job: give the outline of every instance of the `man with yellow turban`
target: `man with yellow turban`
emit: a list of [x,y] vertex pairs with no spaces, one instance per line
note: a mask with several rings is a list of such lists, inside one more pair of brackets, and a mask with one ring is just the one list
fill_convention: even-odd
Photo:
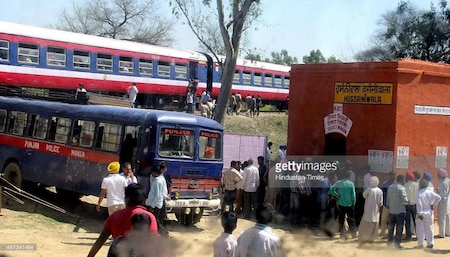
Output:
[[114,161],[110,163],[107,167],[107,172],[108,170],[109,175],[102,180],[101,189],[97,206],[96,207],[97,211],[100,211],[100,206],[106,195],[107,201],[108,212],[110,216],[114,211],[120,210],[125,208],[125,189],[128,185],[125,177],[119,174],[120,166],[119,162]]

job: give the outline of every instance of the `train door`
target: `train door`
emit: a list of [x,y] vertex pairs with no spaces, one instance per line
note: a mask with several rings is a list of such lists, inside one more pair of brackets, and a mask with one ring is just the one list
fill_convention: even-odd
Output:
[[189,77],[188,75],[189,80],[193,80],[194,78],[198,77],[198,62],[196,61],[190,61],[189,66]]

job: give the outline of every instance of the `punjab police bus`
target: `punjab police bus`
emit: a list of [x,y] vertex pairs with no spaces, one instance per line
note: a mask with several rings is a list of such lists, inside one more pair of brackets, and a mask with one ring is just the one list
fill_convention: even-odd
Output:
[[223,127],[213,120],[184,113],[95,105],[77,105],[37,100],[31,100],[9,97],[0,97],[0,159],[1,171],[6,179],[19,186],[26,182],[55,187],[58,192],[73,193],[79,195],[98,195],[102,179],[107,175],[106,166],[112,161],[131,162],[140,183],[148,187],[151,166],[161,161],[166,161],[168,168],[168,173],[172,179],[171,193],[172,201],[168,201],[167,208],[175,213],[180,223],[191,224],[199,221],[205,209],[217,210],[221,204],[218,195],[221,171],[223,166]]

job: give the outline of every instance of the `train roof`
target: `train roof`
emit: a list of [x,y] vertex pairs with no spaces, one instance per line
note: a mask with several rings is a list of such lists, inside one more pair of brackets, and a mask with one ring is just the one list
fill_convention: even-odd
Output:
[[196,115],[179,112],[166,111],[149,109],[144,109],[120,107],[104,105],[85,105],[71,104],[56,102],[24,99],[15,97],[6,97],[0,96],[0,108],[3,106],[14,106],[14,109],[20,111],[31,111],[32,113],[33,108],[40,108],[48,112],[53,112],[62,116],[70,115],[79,119],[88,118],[91,120],[96,120],[101,118],[112,121],[118,116],[125,117],[134,123],[141,122],[145,120],[153,122],[194,126],[198,126],[216,130],[223,131],[222,125],[214,120]]
[[202,61],[206,61],[206,57],[198,52],[185,50],[179,50],[167,47],[122,40],[90,35],[66,31],[47,28],[0,21],[0,33],[37,38],[48,40],[78,44],[120,50],[150,54],[155,54],[177,58],[182,58]]

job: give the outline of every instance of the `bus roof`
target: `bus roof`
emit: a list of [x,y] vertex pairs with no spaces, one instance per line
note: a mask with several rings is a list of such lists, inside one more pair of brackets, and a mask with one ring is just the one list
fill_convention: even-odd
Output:
[[83,105],[71,104],[38,100],[31,100],[18,98],[4,97],[0,96],[0,108],[7,106],[14,106],[14,110],[32,113],[34,109],[49,113],[53,113],[62,117],[75,117],[81,119],[97,120],[101,119],[105,121],[117,121],[120,116],[123,120],[131,123],[138,124],[145,121],[155,123],[162,123],[204,127],[216,130],[223,131],[222,125],[214,120],[199,116],[180,112],[163,111],[159,110],[131,108],[102,105]]

